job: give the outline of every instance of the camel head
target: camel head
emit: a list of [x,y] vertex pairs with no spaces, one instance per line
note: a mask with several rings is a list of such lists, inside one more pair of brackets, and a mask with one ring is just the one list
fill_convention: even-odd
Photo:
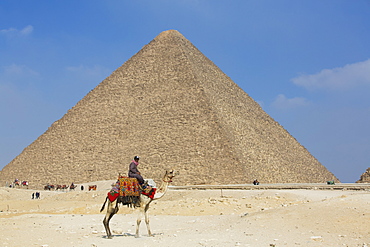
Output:
[[172,182],[172,178],[174,178],[177,174],[178,176],[178,172],[175,172],[177,171],[170,169],[172,170],[166,170],[166,172],[163,178],[163,181],[166,182]]

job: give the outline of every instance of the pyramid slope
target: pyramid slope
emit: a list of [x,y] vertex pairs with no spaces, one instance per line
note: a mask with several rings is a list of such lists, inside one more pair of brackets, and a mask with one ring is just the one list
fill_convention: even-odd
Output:
[[370,183],[370,167],[359,177],[361,178],[357,181],[355,182],[358,183]]
[[0,175],[1,182],[17,177],[36,185],[48,183],[75,183],[115,178],[119,172],[126,175],[128,164],[135,154],[142,156],[140,168],[145,177],[159,178],[165,168],[173,168],[181,172],[175,184],[193,184],[212,183],[217,184],[248,183],[257,178],[263,183],[288,182],[322,182],[328,180],[339,181],[323,166],[281,126],[264,112],[261,107],[183,36],[175,30],[164,31],[116,70],[78,103],[3,169]]

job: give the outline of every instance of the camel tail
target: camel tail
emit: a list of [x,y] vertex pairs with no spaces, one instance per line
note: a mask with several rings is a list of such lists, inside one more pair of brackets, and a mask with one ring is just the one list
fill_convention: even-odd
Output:
[[102,206],[101,210],[99,211],[102,212],[104,210],[106,202],[107,202],[108,197],[106,197],[106,199],[103,205]]

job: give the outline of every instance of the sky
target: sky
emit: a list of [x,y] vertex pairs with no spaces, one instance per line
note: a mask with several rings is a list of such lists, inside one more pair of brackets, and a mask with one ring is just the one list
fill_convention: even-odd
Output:
[[332,173],[345,183],[357,181],[370,165],[370,0],[364,0],[213,0],[139,0],[70,0],[56,1],[1,0],[0,5],[0,170],[50,127],[52,123],[59,119],[90,91],[162,31],[174,29],[179,31],[259,104]]

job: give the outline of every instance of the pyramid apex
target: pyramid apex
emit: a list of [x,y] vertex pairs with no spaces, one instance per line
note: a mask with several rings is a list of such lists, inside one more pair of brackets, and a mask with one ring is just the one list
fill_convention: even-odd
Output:
[[168,30],[161,32],[156,38],[162,39],[160,38],[166,38],[179,37],[184,38],[184,37],[179,31],[175,30]]
[[161,36],[161,34],[166,35],[176,35],[180,34],[181,36],[181,34],[178,30],[170,29],[172,30],[167,30],[160,33]]

